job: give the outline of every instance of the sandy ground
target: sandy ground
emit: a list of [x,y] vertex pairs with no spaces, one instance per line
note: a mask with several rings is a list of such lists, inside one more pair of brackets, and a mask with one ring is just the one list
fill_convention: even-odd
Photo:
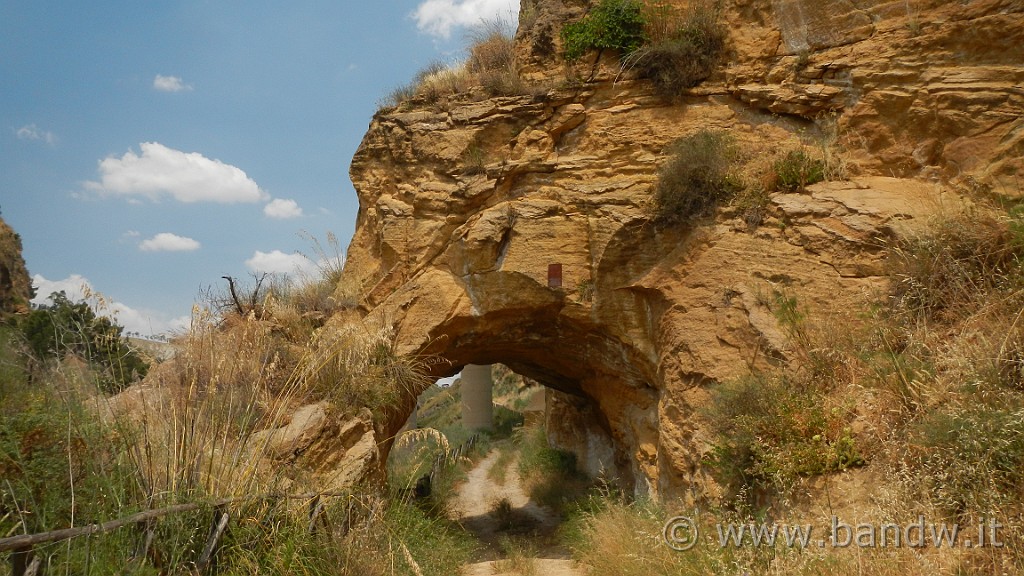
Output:
[[[522,575],[524,571],[515,569],[504,557],[500,544],[504,536],[526,541],[536,550],[531,559],[533,570],[526,573],[538,576],[585,576],[586,572],[574,564],[566,550],[551,543],[551,537],[560,522],[553,513],[531,501],[522,488],[515,458],[508,464],[503,485],[489,478],[489,472],[498,460],[499,452],[493,451],[468,473],[466,482],[459,486],[452,510],[459,521],[485,544],[485,548],[478,560],[464,567],[461,576],[509,576]],[[501,514],[495,510],[503,499],[507,499],[511,507],[511,513]]]

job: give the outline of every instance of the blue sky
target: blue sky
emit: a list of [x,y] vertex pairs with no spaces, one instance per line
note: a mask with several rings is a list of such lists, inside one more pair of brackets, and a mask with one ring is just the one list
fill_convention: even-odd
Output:
[[0,209],[3,217],[23,238],[25,260],[42,294],[61,287],[73,293],[84,281],[114,302],[118,317],[128,330],[151,333],[182,325],[202,288],[220,283],[223,275],[245,277],[253,270],[283,271],[311,265],[297,252],[315,256],[304,232],[322,240],[332,231],[345,245],[352,236],[358,202],[347,175],[349,163],[381,98],[432,60],[454,61],[460,57],[468,28],[486,19],[514,16],[519,0],[256,1],[202,0],[163,2],[104,0],[86,3],[46,0],[0,0]]

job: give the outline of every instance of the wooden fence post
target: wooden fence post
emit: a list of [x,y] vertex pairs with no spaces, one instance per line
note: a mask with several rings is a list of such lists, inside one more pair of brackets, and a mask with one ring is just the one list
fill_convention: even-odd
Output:
[[325,507],[324,503],[321,499],[320,495],[316,495],[310,503],[309,507],[310,507],[308,531],[311,535],[315,532],[318,518]]
[[41,559],[33,554],[33,547],[23,547],[15,550],[11,552],[10,557],[11,572],[12,576],[36,576],[40,574],[41,564]]
[[22,548],[12,551],[10,558],[11,572],[12,576],[24,576],[28,563],[28,559],[31,554],[31,547],[27,548]]
[[197,570],[201,573],[205,573],[210,565],[215,552],[221,537],[226,529],[229,519],[229,514],[225,511],[223,506],[216,506],[214,513],[214,519],[209,537],[197,563]]
[[143,536],[141,545],[135,551],[133,558],[138,558],[144,561],[149,558],[150,552],[155,536],[155,519],[150,519],[136,524],[142,532]]

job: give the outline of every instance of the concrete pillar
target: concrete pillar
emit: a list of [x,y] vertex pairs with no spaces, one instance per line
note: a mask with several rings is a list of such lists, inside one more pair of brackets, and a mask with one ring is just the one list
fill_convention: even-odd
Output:
[[461,372],[461,381],[462,417],[464,426],[469,430],[487,430],[493,427],[492,401],[492,382],[490,365],[466,365]]

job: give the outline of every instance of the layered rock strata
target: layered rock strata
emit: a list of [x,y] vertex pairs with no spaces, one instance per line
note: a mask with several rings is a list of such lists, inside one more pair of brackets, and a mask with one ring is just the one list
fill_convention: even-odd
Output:
[[[611,57],[598,62],[582,82],[559,61],[558,29],[585,11],[588,2],[525,0],[516,44],[524,78],[544,88],[525,96],[456,100],[443,107],[417,102],[376,114],[350,168],[361,206],[339,293],[357,297],[363,312],[396,324],[400,352],[428,360],[434,376],[445,376],[468,364],[502,363],[554,390],[547,415],[552,439],[575,450],[590,471],[611,474],[638,493],[688,497],[703,494],[709,485],[701,463],[708,444],[697,415],[711,385],[789,359],[789,343],[768,305],[773,294],[793,295],[809,311],[852,308],[885,285],[884,245],[939,212],[957,208],[956,184],[1007,191],[1023,161],[1024,6],[1008,1],[819,3],[806,0],[736,0],[725,3],[723,16],[730,29],[727,60],[709,81],[672,104],[656,96],[648,81],[621,75]],[[724,207],[712,223],[665,227],[651,223],[651,190],[670,142],[703,129],[728,131],[750,165],[797,147],[831,146],[831,126],[838,128],[838,146],[849,165],[849,179],[771,195],[759,227],[751,227],[737,208]],[[416,401],[410,396],[391,427],[397,430]],[[550,265],[561,265],[561,286],[549,285]]]

